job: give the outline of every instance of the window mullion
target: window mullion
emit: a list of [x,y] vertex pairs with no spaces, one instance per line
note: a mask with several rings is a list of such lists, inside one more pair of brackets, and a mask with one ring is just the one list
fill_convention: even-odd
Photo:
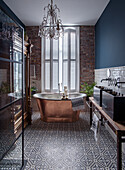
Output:
[[53,89],[53,40],[51,38],[50,43],[50,90],[52,93]]
[[68,31],[68,88],[70,92],[70,70],[71,62],[70,64],[71,54],[70,41],[70,31]]
[[[49,46],[46,44],[51,42],[49,41],[48,40],[44,38],[44,62],[43,60],[44,64],[44,91],[50,92],[51,88],[51,83],[50,82],[51,78],[50,80],[51,72],[51,65],[50,67],[51,63],[51,56],[48,55],[50,55],[50,44]],[[46,82],[47,76],[49,76],[49,82]],[[47,72],[46,68],[47,70],[47,65],[49,64],[48,68],[49,68],[48,72],[49,71],[47,74],[46,70]],[[47,88],[47,84],[45,83],[49,83],[49,85]],[[49,52],[47,52],[48,49]],[[49,59],[48,57],[49,56]]]
[[[69,79],[70,85],[70,91],[76,91],[77,81],[77,59],[76,52],[77,47],[76,43],[77,45],[76,38],[76,31],[74,30],[70,30],[70,81]],[[74,53],[75,57],[76,58],[72,58],[72,57],[71,54],[72,56],[72,51],[71,51],[73,47],[71,46],[72,44],[71,40],[72,42],[72,36],[71,38],[73,31],[75,34],[75,40],[74,38],[75,44],[75,48],[74,46],[75,50],[75,55]],[[71,82],[72,84],[71,80],[71,76],[72,77],[75,76],[75,81],[74,84],[75,82],[74,87],[72,90]],[[75,63],[75,65],[74,70],[75,68],[75,73],[74,74],[76,75],[73,75],[72,71],[72,67],[71,69],[73,63]]]
[[76,41],[75,46],[75,50],[76,48],[75,53],[75,60],[76,58],[75,63],[75,70],[76,68],[75,75],[76,79],[75,84],[75,92],[77,88],[77,80],[78,82],[77,77],[77,70],[78,72],[77,67],[77,35],[75,30],[75,43]]
[[[59,83],[59,78],[60,74],[59,69],[59,39],[58,42],[58,85]],[[59,84],[58,86],[58,90],[61,90],[59,88]]]
[[63,65],[64,59],[64,37],[63,35],[62,42],[62,89],[63,91],[64,83],[63,76],[64,72],[63,74],[64,67],[64,63]]
[[45,37],[43,41],[44,41],[44,60],[43,58],[44,64],[44,69],[43,67],[44,73],[44,79],[43,77],[44,85],[44,92],[45,90],[45,61],[46,49],[46,42]]

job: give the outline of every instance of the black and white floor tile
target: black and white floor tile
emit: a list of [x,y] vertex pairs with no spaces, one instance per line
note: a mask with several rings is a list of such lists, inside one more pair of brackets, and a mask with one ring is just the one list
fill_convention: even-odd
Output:
[[[89,121],[89,114],[80,113],[80,120],[76,122],[72,123],[46,123],[41,121],[40,118],[39,113],[33,113],[33,120],[32,125],[27,127],[25,131],[25,160],[28,160],[26,165],[25,170],[117,170],[117,162],[116,143],[106,129],[102,125],[101,128],[100,139],[99,144],[95,142],[93,131],[90,130]],[[20,158],[21,146],[21,139],[16,143],[16,148],[11,152],[7,155],[7,159],[11,159],[12,157],[18,159]],[[123,169],[125,169],[125,155],[123,155]]]

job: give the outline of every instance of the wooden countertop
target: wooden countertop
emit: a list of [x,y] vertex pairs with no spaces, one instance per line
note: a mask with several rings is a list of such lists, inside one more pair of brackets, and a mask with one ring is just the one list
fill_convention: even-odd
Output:
[[[106,119],[108,120],[108,121],[115,130],[118,131],[125,131],[125,125],[119,123],[112,120],[102,109],[103,108],[99,106],[95,101],[93,97],[89,97],[89,99],[95,106],[100,113],[101,111],[102,116]],[[116,133],[117,133],[118,132],[116,132]]]

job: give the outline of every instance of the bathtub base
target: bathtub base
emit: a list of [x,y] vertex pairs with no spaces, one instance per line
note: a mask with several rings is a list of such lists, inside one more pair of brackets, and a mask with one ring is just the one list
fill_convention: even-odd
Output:
[[47,122],[74,122],[79,120],[79,117],[80,111],[73,111],[72,109],[72,105],[71,100],[63,101],[64,100],[60,101],[56,101],[40,99],[37,99],[37,103],[40,111],[41,116],[41,120]]
[[53,122],[61,122],[59,123],[64,122],[70,123],[71,122],[75,122],[79,120],[79,117],[78,119],[66,118],[51,118],[47,117],[46,119],[44,116],[44,119],[41,119],[42,121],[50,123]]

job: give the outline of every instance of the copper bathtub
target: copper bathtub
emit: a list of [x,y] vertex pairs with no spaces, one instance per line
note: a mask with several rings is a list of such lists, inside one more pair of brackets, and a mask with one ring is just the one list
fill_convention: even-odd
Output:
[[79,93],[69,94],[69,99],[67,100],[62,100],[61,98],[61,94],[50,94],[38,93],[32,96],[35,97],[37,101],[38,106],[40,111],[41,117],[42,120],[46,122],[74,122],[78,120],[79,119],[79,115],[80,111],[74,111],[72,110],[72,106],[71,99],[76,97],[80,97],[80,96],[84,98],[87,95]]

